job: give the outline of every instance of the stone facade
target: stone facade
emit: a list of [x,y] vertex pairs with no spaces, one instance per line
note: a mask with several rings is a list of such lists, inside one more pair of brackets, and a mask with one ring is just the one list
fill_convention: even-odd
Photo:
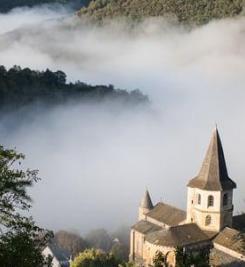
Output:
[[[221,142],[217,128],[215,127],[207,153],[198,176],[191,180],[187,186],[187,210],[186,212],[165,203],[158,203],[154,206],[152,203],[149,192],[147,190],[139,208],[138,221],[131,229],[130,244],[130,260],[135,262],[140,266],[153,266],[153,259],[158,251],[163,252],[168,267],[175,267],[175,252],[177,247],[181,247],[185,250],[194,251],[200,251],[204,249],[212,250],[212,256],[215,260],[215,255],[227,255],[223,258],[235,258],[240,265],[237,266],[245,266],[245,252],[241,247],[240,239],[244,239],[242,233],[233,229],[233,190],[237,185],[229,178]],[[222,262],[218,264],[211,263],[211,266],[222,266]],[[237,225],[241,224],[241,219],[237,218],[237,223]],[[242,227],[245,228],[245,221]],[[233,239],[237,240],[234,243]],[[216,258],[222,258],[217,256]]]
[[[196,223],[200,228],[204,230],[218,232],[226,226],[232,227],[233,207],[233,190],[226,191],[222,192],[218,191],[209,191],[203,190],[196,188],[192,188],[188,187],[187,209],[187,222],[191,223],[192,222]],[[213,199],[211,203],[208,203],[211,198]],[[226,200],[224,204],[224,196]],[[212,206],[208,205],[212,204]]]

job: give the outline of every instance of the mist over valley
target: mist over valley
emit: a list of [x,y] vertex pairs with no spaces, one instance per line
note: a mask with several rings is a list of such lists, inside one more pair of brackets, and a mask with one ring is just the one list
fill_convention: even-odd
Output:
[[18,9],[0,15],[0,63],[8,69],[16,65],[34,70],[44,71],[48,68],[52,71],[62,70],[66,73],[68,83],[79,81],[93,85],[111,85],[129,91],[138,89],[149,97],[151,103],[134,106],[111,100],[88,103],[73,100],[49,107],[44,103],[32,104],[7,112],[1,112],[0,121],[1,142],[5,147],[15,148],[26,155],[25,165],[34,169],[39,169],[39,175],[43,180],[30,190],[33,201],[32,215],[40,225],[54,230],[65,229],[85,233],[92,229],[98,228],[115,229],[121,225],[131,225],[135,220],[140,200],[147,186],[152,195],[154,202],[163,201],[186,209],[186,183],[199,172],[212,129],[217,122],[221,134],[230,176],[239,184],[235,194],[235,213],[242,212],[244,208],[244,161],[243,157],[245,129],[243,121],[244,114],[245,54],[245,22],[244,17],[233,18],[214,21],[202,26],[192,28],[172,23],[162,18],[147,19],[133,25],[125,19],[109,21],[101,25],[91,23],[76,17],[70,10],[63,7],[55,8],[46,5],[42,7]]

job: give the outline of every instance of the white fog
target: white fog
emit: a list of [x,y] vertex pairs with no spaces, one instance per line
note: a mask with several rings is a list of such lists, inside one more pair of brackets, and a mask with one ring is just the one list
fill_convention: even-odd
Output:
[[245,207],[244,199],[245,189],[245,160],[243,155],[245,148],[244,102],[245,98],[245,18],[215,21],[201,27],[190,29],[174,25],[162,20],[147,20],[132,29],[126,22],[120,21],[113,25],[109,22],[103,26],[95,26],[80,20],[68,10],[46,6],[33,9],[17,9],[5,15],[0,15],[0,64],[10,67],[17,65],[38,70],[52,69],[66,71],[68,81],[81,81],[91,84],[113,84],[117,88],[130,90],[138,88],[150,97],[150,106],[131,109],[121,107],[117,108],[111,103],[96,105],[82,104],[78,105],[68,104],[51,109],[44,108],[29,110],[18,115],[14,114],[1,116],[0,127],[1,143],[7,147],[14,147],[26,155],[25,166],[39,170],[39,174],[42,179],[31,191],[34,203],[32,213],[37,222],[46,227],[53,229],[74,229],[81,232],[100,227],[114,228],[122,224],[132,224],[137,214],[138,205],[146,187],[148,188],[155,203],[161,200],[185,209],[186,201],[186,183],[198,173],[207,148],[213,127],[217,123],[223,143],[230,177],[237,182],[238,188],[235,194],[235,213],[243,211]]

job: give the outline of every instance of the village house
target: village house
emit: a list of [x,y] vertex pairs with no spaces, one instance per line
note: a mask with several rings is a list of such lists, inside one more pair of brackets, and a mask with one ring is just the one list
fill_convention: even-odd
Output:
[[56,243],[52,242],[53,243],[49,243],[44,249],[43,248],[42,255],[46,258],[50,257],[52,260],[52,267],[69,267],[70,265],[71,260],[71,256],[69,252],[59,247]]
[[167,266],[172,267],[176,267],[176,247],[180,248],[186,251],[208,251],[211,266],[245,266],[245,248],[244,237],[241,231],[245,229],[245,215],[241,215],[233,216],[233,191],[236,187],[236,183],[228,175],[224,154],[219,134],[217,128],[215,128],[204,160],[198,175],[187,183],[187,210],[185,211],[162,202],[153,205],[149,192],[147,190],[139,207],[138,222],[131,228],[130,247],[130,260],[134,262],[139,266],[153,266],[153,259],[158,251],[162,252],[165,257]]

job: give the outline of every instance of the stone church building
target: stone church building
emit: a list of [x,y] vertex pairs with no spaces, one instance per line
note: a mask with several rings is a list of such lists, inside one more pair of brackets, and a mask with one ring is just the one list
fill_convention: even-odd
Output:
[[138,222],[131,228],[130,245],[130,259],[135,262],[139,266],[153,266],[153,259],[158,251],[163,252],[168,267],[175,267],[176,263],[175,256],[176,248],[179,247],[186,251],[200,251],[206,249],[210,252],[210,266],[245,266],[245,245],[243,233],[245,229],[245,215],[241,215],[233,216],[233,191],[236,187],[236,183],[228,175],[224,154],[219,134],[217,128],[215,128],[204,160],[199,173],[195,178],[190,180],[187,185],[187,210],[185,211],[162,202],[153,205],[149,192],[147,190],[139,207]]

